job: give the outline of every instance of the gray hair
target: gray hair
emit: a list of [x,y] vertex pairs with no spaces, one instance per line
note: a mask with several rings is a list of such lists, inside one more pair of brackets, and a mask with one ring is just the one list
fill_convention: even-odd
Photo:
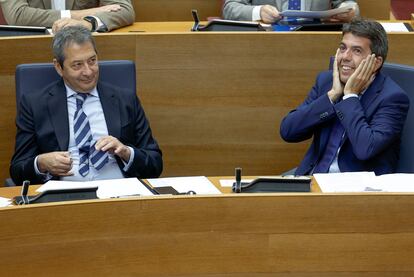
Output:
[[375,21],[360,18],[356,18],[349,23],[343,25],[342,35],[349,33],[359,37],[363,37],[369,39],[371,43],[370,46],[371,52],[378,56],[383,57],[383,63],[386,59],[388,51],[388,42],[387,35],[385,30],[381,24]]
[[85,27],[81,25],[76,25],[72,26],[68,26],[63,28],[56,33],[53,39],[52,44],[53,53],[54,57],[63,69],[63,64],[65,60],[64,52],[65,48],[74,43],[80,45],[90,42],[93,46],[96,53],[97,53],[96,46],[95,42],[90,31]]

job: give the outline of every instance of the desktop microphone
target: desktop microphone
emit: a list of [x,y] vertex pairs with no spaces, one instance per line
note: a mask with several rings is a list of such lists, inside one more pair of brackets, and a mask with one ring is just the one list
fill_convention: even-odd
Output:
[[21,203],[24,204],[29,204],[30,201],[27,195],[28,194],[28,190],[30,185],[30,181],[26,180],[24,181],[23,181],[21,193],[21,197],[23,202]]
[[239,168],[235,168],[235,183],[233,183],[233,187],[232,188],[233,192],[238,193],[242,192],[241,191],[241,184],[242,168],[237,167]]

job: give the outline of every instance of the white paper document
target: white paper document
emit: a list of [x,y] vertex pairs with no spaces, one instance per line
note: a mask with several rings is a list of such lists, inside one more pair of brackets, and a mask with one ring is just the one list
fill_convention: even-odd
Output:
[[125,178],[121,179],[99,180],[83,182],[63,181],[57,181],[53,180],[49,181],[37,189],[37,192],[42,192],[52,190],[68,189],[87,188],[97,188],[97,197],[100,199],[104,199],[120,197],[125,196],[149,196],[154,194],[136,178]]
[[337,14],[348,12],[353,7],[349,6],[344,6],[339,8],[321,11],[313,11],[293,10],[286,10],[281,12],[280,15],[281,15],[285,17],[290,17],[311,18],[327,18]]
[[0,207],[5,207],[11,205],[11,201],[12,203],[11,199],[6,198],[2,197],[0,197]]
[[392,32],[409,32],[409,31],[404,23],[400,22],[380,22],[380,23],[384,28],[387,33]]
[[[235,179],[222,179],[219,181],[221,186],[224,187],[232,187],[233,185],[234,182],[235,184]],[[241,183],[249,183],[253,181],[255,179],[243,179],[242,178]]]
[[374,172],[349,172],[347,173],[314,174],[314,178],[321,188],[322,192],[414,192],[414,174],[405,174],[399,173],[376,176]]
[[193,177],[172,177],[166,178],[146,179],[154,188],[159,187],[170,186],[180,193],[186,193],[189,191],[193,191],[197,194],[221,194],[221,192],[217,189],[215,185],[210,182],[205,176],[197,176]]

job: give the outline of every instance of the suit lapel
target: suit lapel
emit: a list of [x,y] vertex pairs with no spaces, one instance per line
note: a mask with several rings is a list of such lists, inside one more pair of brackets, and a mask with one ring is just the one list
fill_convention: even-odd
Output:
[[61,152],[68,149],[69,141],[69,124],[68,120],[67,97],[66,90],[63,81],[61,81],[55,86],[53,86],[49,92],[48,106],[49,116],[51,120]]
[[116,95],[117,92],[110,88],[98,82],[98,91],[104,115],[108,130],[109,135],[113,136],[120,139],[121,131],[121,124],[119,107],[118,98]]
[[372,102],[373,104],[373,102],[378,95],[382,88],[384,82],[385,76],[380,73],[378,73],[371,85],[368,88],[362,96],[361,99],[361,104],[366,112],[368,110],[367,109]]

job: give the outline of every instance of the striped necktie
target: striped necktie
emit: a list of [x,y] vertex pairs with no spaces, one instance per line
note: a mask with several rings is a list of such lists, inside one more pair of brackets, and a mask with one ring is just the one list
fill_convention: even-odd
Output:
[[108,161],[108,153],[101,151],[96,151],[95,147],[95,143],[92,144],[92,137],[91,130],[88,119],[86,115],[83,110],[83,104],[88,94],[82,93],[78,93],[76,96],[76,104],[77,108],[74,117],[74,136],[79,152],[79,174],[84,177],[89,173],[89,157],[93,166],[99,171]]
[[301,8],[301,0],[289,0],[288,5],[288,10],[300,10]]
[[329,169],[336,156],[337,152],[343,141],[343,137],[345,130],[341,122],[337,118],[331,130],[329,140],[326,146],[323,154],[317,165],[315,167],[313,173],[325,173],[329,172]]

